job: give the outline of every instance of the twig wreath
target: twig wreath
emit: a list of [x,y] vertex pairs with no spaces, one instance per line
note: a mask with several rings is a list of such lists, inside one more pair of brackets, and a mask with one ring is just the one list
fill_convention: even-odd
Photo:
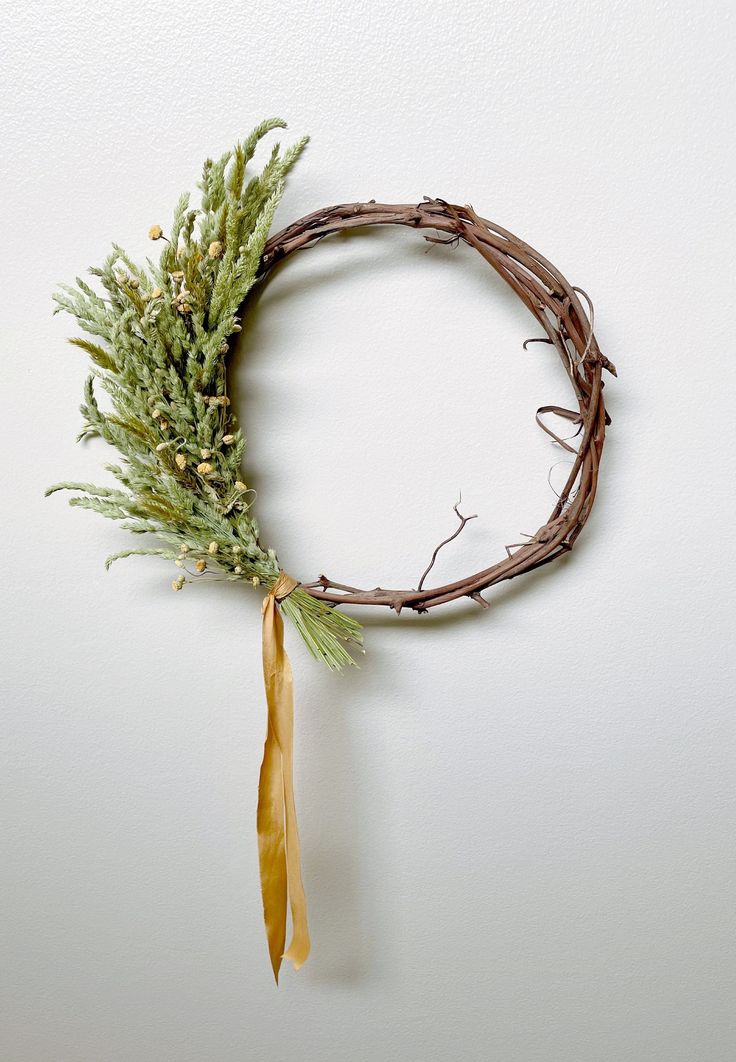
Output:
[[[106,465],[117,487],[65,481],[47,490],[74,490],[70,504],[95,510],[138,535],[153,536],[160,544],[114,554],[106,563],[135,554],[163,557],[178,566],[172,589],[208,576],[243,581],[268,590],[263,605],[263,666],[269,717],[260,778],[257,819],[262,896],[269,952],[276,981],[283,956],[299,968],[310,952],[292,779],[293,691],[291,669],[283,647],[283,611],[316,658],[335,669],[354,662],[350,650],[362,647],[361,626],[340,608],[356,605],[425,612],[465,596],[487,609],[484,589],[542,566],[571,550],[591,512],[608,418],[604,405],[602,371],[616,372],[597,346],[590,299],[529,244],[465,207],[427,198],[416,204],[352,203],[315,211],[269,238],[269,231],[288,173],[308,142],[305,137],[282,153],[277,143],[261,173],[245,181],[246,170],[262,137],[285,123],[275,118],[262,123],[234,150],[204,164],[199,208],[190,208],[187,194],[179,200],[169,232],[153,224],[148,236],[164,245],[159,261],[139,267],[116,244],[102,266],[89,271],[101,284],[103,295],[81,278],[55,295],[58,310],[69,312],[93,339],[72,338],[93,360],[84,391],[82,439],[100,437],[119,451],[123,463]],[[505,558],[443,586],[425,586],[439,549],[458,536],[469,519],[455,507],[460,526],[437,547],[416,588],[362,589],[324,575],[302,583],[281,570],[275,550],[262,545],[253,510],[255,496],[242,472],[246,441],[227,394],[227,361],[249,291],[282,260],[334,233],[368,225],[401,225],[421,230],[429,242],[465,243],[476,250],[513,290],[539,323],[545,335],[528,341],[552,345],[561,360],[575,395],[576,409],[546,406],[537,410],[537,422],[572,458],[572,467],[550,516],[526,542],[507,546]],[[543,418],[553,413],[576,425],[577,446],[556,434]],[[291,906],[292,940],[285,953],[287,904]],[[97,385],[107,394],[106,409],[97,402]]]

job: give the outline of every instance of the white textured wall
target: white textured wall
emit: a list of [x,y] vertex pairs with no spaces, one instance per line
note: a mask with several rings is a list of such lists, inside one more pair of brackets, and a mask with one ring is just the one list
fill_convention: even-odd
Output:
[[[734,599],[734,21],[730,3],[392,2],[262,3],[27,3],[3,15],[3,474],[4,708],[3,1062],[456,1062],[731,1062],[736,1057],[734,919],[735,735],[731,630]],[[572,558],[492,593],[492,610],[457,607],[434,619],[369,617],[362,670],[334,678],[289,638],[297,685],[297,788],[314,951],[306,968],[273,988],[261,926],[254,813],[264,722],[257,597],[230,585],[170,592],[171,570],[153,560],[131,560],[105,574],[103,557],[129,541],[115,525],[41,495],[50,481],[98,478],[105,450],[73,445],[85,362],[65,341],[74,322],[50,315],[52,287],[102,258],[113,238],[142,256],[150,223],[166,221],[180,191],[194,183],[201,162],[274,112],[313,137],[278,214],[281,224],[326,203],[368,198],[411,202],[426,194],[463,201],[526,237],[595,298],[599,340],[621,375],[606,391],[613,420],[595,512]],[[437,541],[453,528],[457,489],[479,517],[443,555],[438,576],[462,574],[538,526],[552,505],[546,470],[561,455],[532,422],[537,405],[569,399],[561,371],[546,348],[520,349],[534,323],[472,252],[427,248],[403,230],[332,241],[289,263],[267,288],[249,323],[235,378],[263,528],[289,570],[306,579],[324,569],[351,582],[413,583]]]

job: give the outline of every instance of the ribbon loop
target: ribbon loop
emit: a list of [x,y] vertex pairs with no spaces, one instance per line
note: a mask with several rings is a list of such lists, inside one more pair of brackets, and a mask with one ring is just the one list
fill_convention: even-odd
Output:
[[[261,886],[265,925],[272,968],[277,985],[282,958],[290,959],[296,971],[307,960],[310,948],[305,895],[301,878],[300,851],[293,785],[293,680],[291,666],[283,644],[283,621],[277,605],[300,584],[281,570],[274,584],[263,603],[263,669],[268,712],[268,725],[260,774],[257,819]],[[284,951],[286,936],[287,902],[291,909],[292,937],[288,949]]]

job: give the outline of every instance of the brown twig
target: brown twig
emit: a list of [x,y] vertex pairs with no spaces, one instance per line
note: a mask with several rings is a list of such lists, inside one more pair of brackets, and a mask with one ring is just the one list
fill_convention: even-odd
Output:
[[[538,532],[506,557],[484,569],[447,584],[427,589],[423,585],[439,548],[458,535],[465,523],[444,543],[440,544],[417,589],[387,590],[380,587],[363,590],[322,576],[314,583],[303,585],[310,594],[338,605],[371,605],[424,612],[464,596],[488,607],[481,594],[484,589],[544,565],[571,550],[589,516],[595,497],[606,427],[610,423],[603,400],[603,369],[616,376],[615,367],[601,352],[594,334],[592,303],[581,289],[570,284],[551,262],[524,241],[498,225],[480,217],[470,206],[461,206],[426,197],[418,204],[381,204],[374,201],[333,206],[313,212],[283,229],[268,241],[261,259],[260,274],[263,278],[278,264],[296,251],[314,245],[331,234],[367,226],[391,224],[448,234],[452,243],[461,241],[477,251],[524,303],[545,333],[540,339],[552,346],[561,360],[577,402],[577,411],[565,410],[562,415],[578,424],[581,438],[577,450],[565,445],[565,441],[545,427],[554,440],[571,452],[571,469],[551,514]],[[422,234],[432,242],[445,242],[444,238]],[[561,407],[543,407],[539,412],[558,412]],[[588,303],[587,315],[579,295]]]
[[425,580],[435,563],[439,551],[446,545],[458,537],[468,522],[473,519],[477,518],[477,514],[473,514],[468,516],[463,516],[459,511],[459,505],[462,499],[460,498],[453,508],[460,521],[459,525],[455,532],[438,544],[433,553],[430,562],[420,578],[417,588],[421,592]]

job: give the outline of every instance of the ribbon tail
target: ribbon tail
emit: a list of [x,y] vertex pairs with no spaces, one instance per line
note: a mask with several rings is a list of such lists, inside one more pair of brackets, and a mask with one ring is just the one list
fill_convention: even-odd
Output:
[[285,943],[286,931],[287,880],[285,846],[284,815],[281,776],[281,754],[269,719],[259,780],[257,824],[261,888],[264,917],[270,960],[277,985]]
[[[261,885],[266,932],[273,971],[277,984],[282,958],[289,958],[296,970],[307,960],[310,948],[305,895],[301,877],[300,850],[293,784],[293,679],[290,663],[283,645],[283,623],[274,593],[270,592],[263,603],[263,669],[268,712],[268,725],[260,776],[257,820]],[[292,937],[288,949],[284,951],[286,936],[287,902],[291,907]]]

